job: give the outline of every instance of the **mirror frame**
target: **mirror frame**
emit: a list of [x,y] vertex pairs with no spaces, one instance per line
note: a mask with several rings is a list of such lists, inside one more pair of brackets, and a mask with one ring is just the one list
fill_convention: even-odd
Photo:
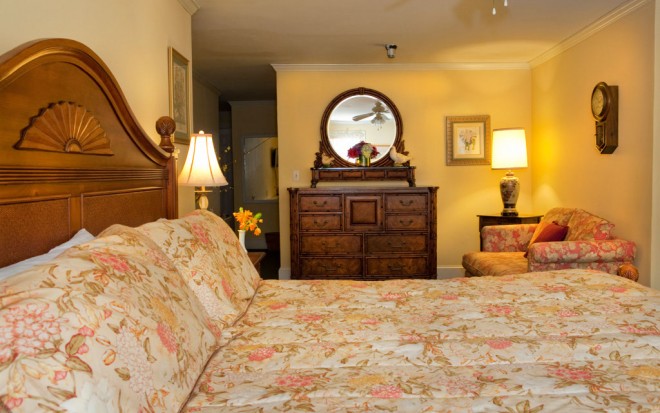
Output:
[[[393,145],[399,153],[405,153],[404,148],[404,143],[402,139],[403,130],[403,126],[400,114],[395,104],[384,94],[375,90],[363,87],[358,87],[341,93],[334,98],[326,108],[322,117],[320,129],[321,134],[320,151],[316,153],[316,160],[314,164],[316,168],[322,167],[321,160],[322,154],[328,155],[334,158],[332,168],[343,167],[355,167],[356,165],[344,159],[336,153],[330,144],[328,133],[328,123],[333,110],[342,102],[349,97],[361,95],[366,95],[381,100],[384,104],[388,106],[396,124],[396,133]],[[392,166],[395,164],[387,154],[380,159],[372,163],[370,167],[385,167]]]

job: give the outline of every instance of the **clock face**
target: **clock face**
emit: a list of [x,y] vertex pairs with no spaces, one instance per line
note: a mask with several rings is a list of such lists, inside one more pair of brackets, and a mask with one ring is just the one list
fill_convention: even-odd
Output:
[[592,93],[591,102],[592,114],[596,119],[601,120],[605,117],[607,110],[607,96],[605,95],[606,91],[606,86],[602,84],[598,84],[594,89]]

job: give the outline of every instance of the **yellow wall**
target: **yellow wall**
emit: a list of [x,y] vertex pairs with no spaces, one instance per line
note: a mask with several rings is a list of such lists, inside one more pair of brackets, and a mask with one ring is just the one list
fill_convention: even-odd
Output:
[[[653,124],[654,29],[654,3],[650,2],[636,11],[532,70],[533,144],[531,154],[534,210],[544,211],[554,206],[581,207],[616,223],[615,232],[619,237],[635,241],[638,246],[637,264],[640,270],[640,283],[650,285],[651,211]],[[594,124],[590,109],[590,98],[593,87],[600,81],[619,86],[619,146],[612,155],[602,155],[595,149]],[[656,274],[655,286],[659,281],[660,274]]]
[[[402,116],[404,145],[413,157],[418,186],[438,186],[438,264],[441,277],[462,275],[461,258],[464,252],[479,249],[477,213],[500,213],[502,206],[499,191],[499,181],[504,172],[491,170],[489,165],[467,166],[446,166],[445,133],[445,116],[490,114],[492,128],[521,126],[531,133],[531,71],[527,69],[515,70],[353,71],[296,71],[277,68],[277,102],[280,166],[280,218],[282,278],[290,271],[289,224],[289,202],[286,188],[309,186],[311,178],[310,169],[319,146],[321,117],[328,103],[338,94],[349,89],[362,86],[377,90],[388,96],[396,105]],[[517,209],[523,213],[539,212],[531,207],[531,168],[517,171],[522,187]],[[294,169],[300,171],[300,180],[296,183],[292,177]],[[393,181],[387,185],[402,185]]]
[[[80,42],[91,48],[107,65],[117,80],[130,106],[146,133],[155,141],[160,141],[154,126],[158,118],[169,113],[168,94],[168,46],[172,46],[190,60],[192,55],[191,34],[191,17],[177,0],[119,0],[105,1],[71,0],[45,1],[33,0],[0,0],[0,55],[26,42],[43,38],[69,38]],[[184,189],[180,192],[179,209],[185,211],[192,209],[192,192]],[[181,146],[181,160],[185,159],[187,146]]]

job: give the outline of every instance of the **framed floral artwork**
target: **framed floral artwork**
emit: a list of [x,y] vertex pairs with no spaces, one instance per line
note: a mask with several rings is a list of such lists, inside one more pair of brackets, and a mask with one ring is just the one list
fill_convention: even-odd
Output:
[[189,61],[173,48],[169,47],[169,93],[170,115],[174,120],[176,124],[174,135],[174,142],[189,145],[191,132],[191,115],[190,70]]
[[491,161],[491,140],[490,115],[475,115],[473,116],[448,116],[446,119],[446,154],[447,152],[446,164],[451,166],[460,165],[489,165]]

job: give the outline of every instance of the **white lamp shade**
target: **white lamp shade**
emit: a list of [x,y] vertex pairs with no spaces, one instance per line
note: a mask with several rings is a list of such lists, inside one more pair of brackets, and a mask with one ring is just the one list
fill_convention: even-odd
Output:
[[189,149],[184,166],[178,178],[179,184],[185,186],[223,186],[228,184],[220,168],[214,148],[212,136],[201,131],[199,134],[192,134]]
[[528,166],[527,159],[526,140],[524,128],[512,128],[510,129],[497,129],[493,130],[492,156],[492,169],[509,169],[524,168]]

